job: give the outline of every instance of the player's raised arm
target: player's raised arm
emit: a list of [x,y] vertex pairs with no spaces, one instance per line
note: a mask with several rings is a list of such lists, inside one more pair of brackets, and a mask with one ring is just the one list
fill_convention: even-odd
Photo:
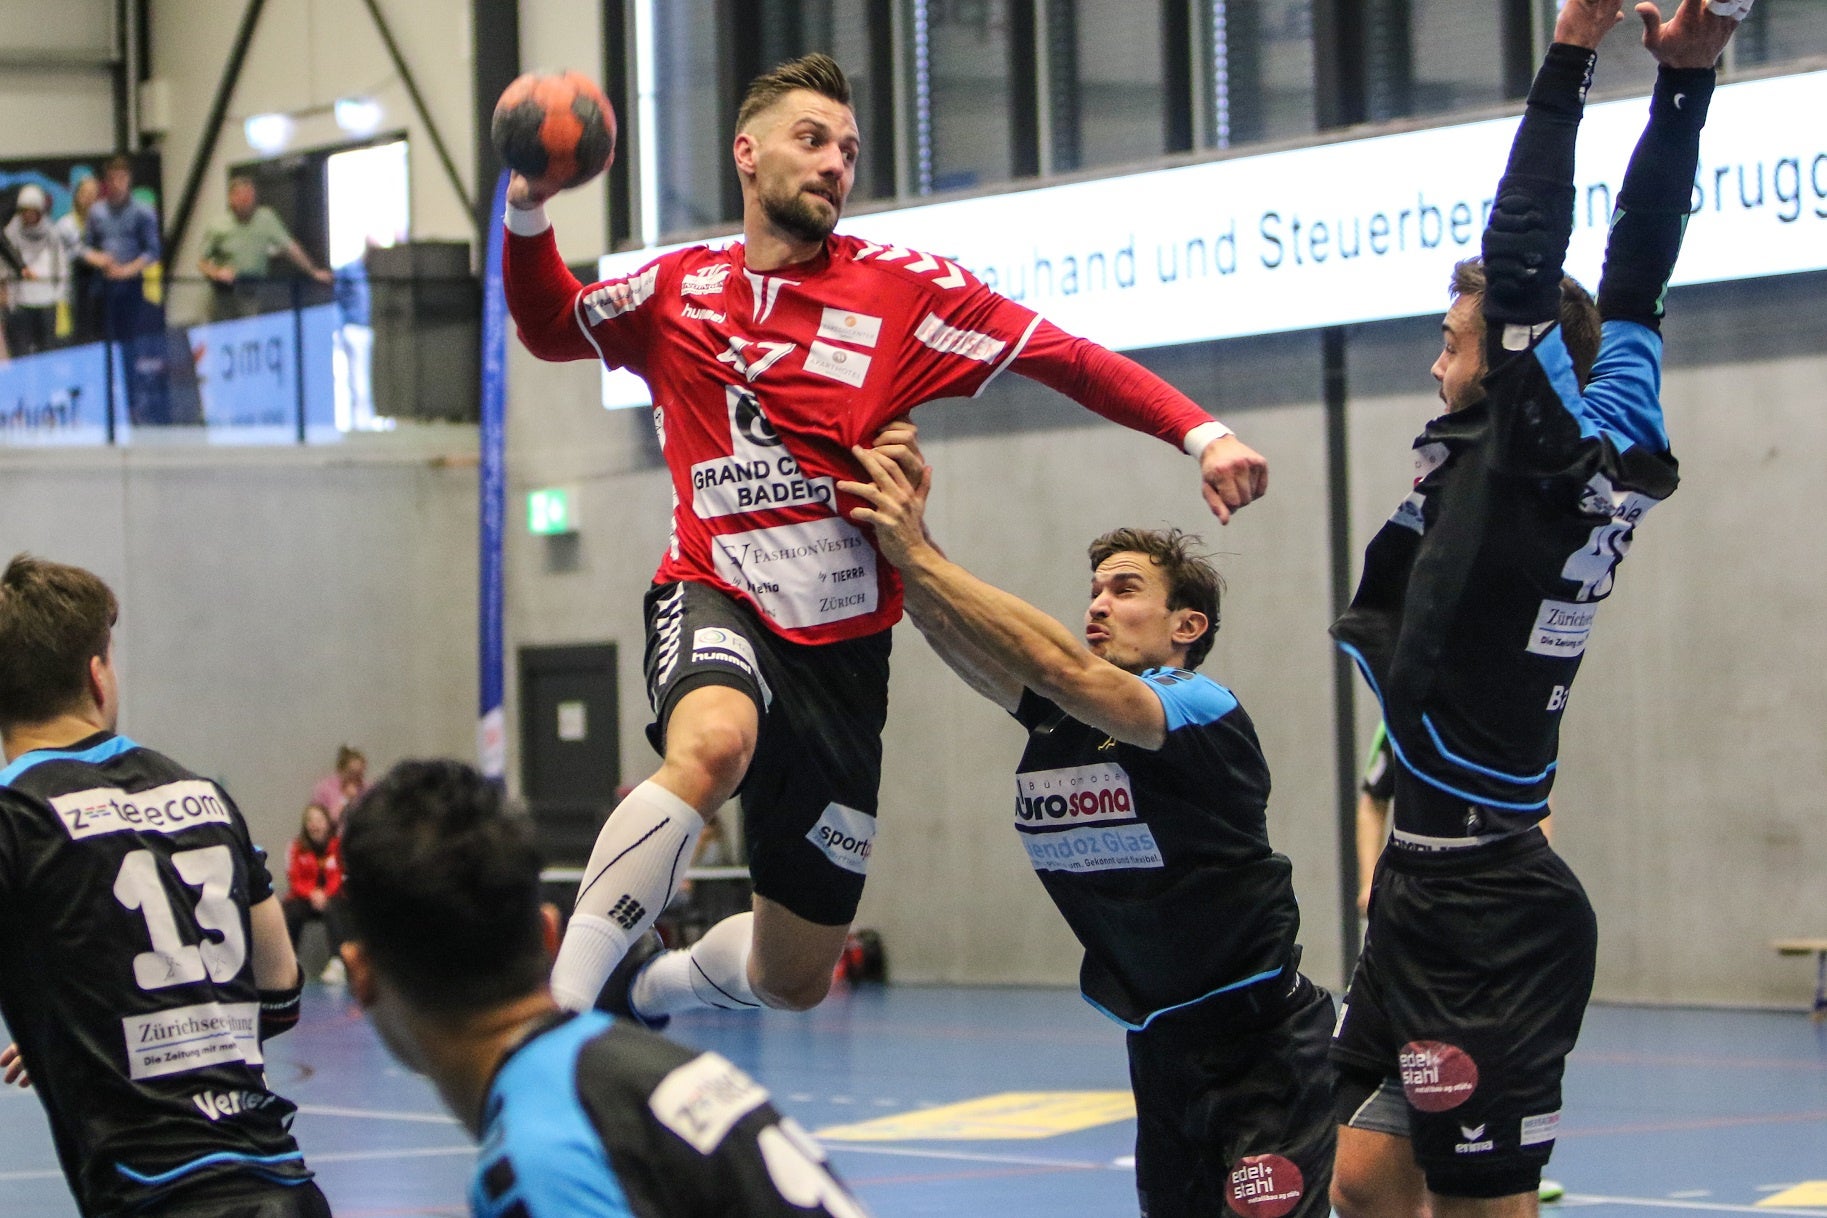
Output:
[[871,477],[871,483],[839,482],[838,489],[864,500],[869,506],[853,509],[851,519],[874,527],[881,552],[901,571],[909,601],[927,621],[922,630],[949,664],[948,639],[959,638],[959,658],[968,665],[999,667],[1007,676],[994,692],[976,686],[1007,709],[1014,708],[1024,687],[1048,698],[1073,717],[1123,742],[1158,749],[1165,739],[1166,716],[1160,701],[1138,677],[1093,654],[1085,644],[1057,621],[1021,599],[984,582],[943,556],[924,534],[923,505],[930,482],[929,469],[916,484],[897,462],[874,450],[858,448],[853,451]]
[[1041,320],[1013,365],[1016,371],[1056,390],[1106,418],[1179,447],[1199,461],[1202,493],[1212,513],[1227,524],[1232,513],[1268,493],[1268,465],[1264,458],[1177,389],[1136,362]]
[[1622,18],[1620,0],[1567,0],[1557,20],[1553,42],[1532,85],[1483,238],[1483,257],[1487,282],[1483,303],[1489,366],[1495,368],[1506,354],[1525,349],[1558,314],[1563,266],[1573,223],[1575,143],[1599,43]]
[[1699,139],[1716,82],[1714,65],[1740,22],[1712,12],[1706,0],[1683,0],[1673,18],[1664,24],[1655,3],[1638,4],[1636,11],[1645,24],[1643,42],[1660,64],[1650,107],[1650,118],[1632,156],[1621,187],[1609,237],[1597,301],[1603,318],[1634,321],[1656,330],[1663,312],[1663,297],[1684,236],[1699,154]]

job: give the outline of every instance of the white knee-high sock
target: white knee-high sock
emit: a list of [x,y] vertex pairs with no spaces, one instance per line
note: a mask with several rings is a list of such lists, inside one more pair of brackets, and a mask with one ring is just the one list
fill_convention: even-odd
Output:
[[762,1005],[749,985],[748,970],[753,931],[753,913],[743,913],[718,922],[688,951],[672,951],[656,958],[636,977],[629,1004],[644,1017],[655,1018],[698,1007],[710,1007],[729,1010],[758,1008]]
[[567,1010],[585,1010],[593,1005],[610,973],[637,937],[646,932],[670,900],[687,863],[691,845],[703,828],[703,818],[685,801],[649,780],[636,787],[611,814],[595,843],[571,919],[552,972],[551,986],[555,999]]

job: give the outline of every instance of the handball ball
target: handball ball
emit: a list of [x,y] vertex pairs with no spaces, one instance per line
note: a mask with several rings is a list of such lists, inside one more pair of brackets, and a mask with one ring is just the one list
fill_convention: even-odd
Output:
[[612,106],[594,82],[580,72],[566,71],[558,74],[530,73],[518,77],[504,91],[496,105],[491,124],[491,139],[505,165],[528,178],[536,190],[546,193],[580,185],[605,170],[614,156],[617,128]]

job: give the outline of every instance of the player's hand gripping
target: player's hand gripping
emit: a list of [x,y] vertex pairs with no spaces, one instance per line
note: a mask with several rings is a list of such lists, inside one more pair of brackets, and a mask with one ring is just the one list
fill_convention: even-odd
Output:
[[1221,524],[1228,524],[1232,513],[1268,493],[1268,466],[1265,458],[1242,442],[1232,433],[1207,444],[1200,457],[1202,492],[1208,505]]
[[[1662,66],[1678,69],[1703,69],[1713,67],[1744,16],[1749,14],[1750,3],[1710,3],[1706,0],[1681,0],[1674,17],[1664,24],[1658,4],[1645,0],[1634,8],[1644,25],[1643,44]],[[1720,15],[1723,9],[1738,15]]]
[[1555,42],[1592,49],[1596,49],[1606,34],[1623,20],[1622,0],[1565,0],[1556,21],[1553,38]]
[[924,506],[932,484],[932,470],[921,461],[910,434],[900,460],[882,447],[874,449],[855,447],[852,451],[872,481],[865,483],[840,480],[836,489],[864,501],[867,506],[854,507],[849,514],[851,521],[872,526],[881,553],[897,568],[905,567],[922,548],[930,544],[925,532]]
[[31,1087],[31,1081],[17,1043],[11,1043],[0,1051],[0,1068],[4,1069],[4,1084],[9,1085],[16,1085],[22,1089]]
[[511,174],[506,194],[506,200],[509,206],[524,210],[529,210],[542,205],[555,194],[555,190],[542,190],[537,188],[522,174],[515,172]]

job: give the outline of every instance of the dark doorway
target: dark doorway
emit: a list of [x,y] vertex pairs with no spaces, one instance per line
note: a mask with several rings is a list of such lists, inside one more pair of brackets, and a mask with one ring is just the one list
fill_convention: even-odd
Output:
[[617,648],[614,643],[582,645],[523,647],[518,653],[521,724],[522,790],[533,820],[537,842],[547,865],[580,865],[586,862],[599,828],[616,803],[620,779]]

